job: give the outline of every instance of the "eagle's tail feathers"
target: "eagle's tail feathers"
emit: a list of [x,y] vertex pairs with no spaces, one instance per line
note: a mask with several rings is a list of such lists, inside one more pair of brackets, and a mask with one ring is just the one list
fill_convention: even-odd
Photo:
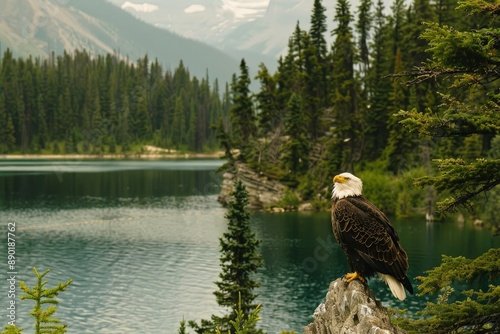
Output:
[[393,295],[400,300],[403,301],[406,297],[405,289],[401,282],[400,283],[397,279],[390,275],[379,273],[378,273],[381,278],[387,283]]

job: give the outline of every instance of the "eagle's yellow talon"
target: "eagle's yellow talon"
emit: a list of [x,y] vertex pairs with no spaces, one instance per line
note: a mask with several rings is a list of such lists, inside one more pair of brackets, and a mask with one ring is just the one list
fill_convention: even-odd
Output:
[[349,283],[354,280],[357,279],[364,283],[366,282],[364,278],[359,274],[356,272],[352,273],[347,273],[345,276],[346,281]]

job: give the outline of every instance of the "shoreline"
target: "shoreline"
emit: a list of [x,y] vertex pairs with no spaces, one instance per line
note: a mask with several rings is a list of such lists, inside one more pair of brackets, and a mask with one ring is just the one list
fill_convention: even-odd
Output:
[[167,160],[178,159],[221,159],[224,153],[222,152],[216,152],[214,153],[195,153],[173,154],[142,153],[132,154],[104,154],[100,155],[84,154],[0,154],[0,160],[112,160],[116,159],[131,160],[137,159],[156,160],[169,159]]

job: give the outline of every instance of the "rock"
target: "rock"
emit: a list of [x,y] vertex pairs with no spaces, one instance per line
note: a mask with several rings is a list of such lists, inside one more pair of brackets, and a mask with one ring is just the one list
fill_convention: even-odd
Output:
[[282,198],[287,188],[286,186],[275,180],[270,179],[264,175],[260,175],[244,164],[239,162],[235,162],[235,173],[227,172],[223,174],[220,193],[217,200],[224,205],[226,205],[230,199],[229,196],[233,189],[233,184],[236,177],[238,177],[244,184],[249,194],[249,209],[260,210],[269,207],[279,202]]
[[315,210],[312,204],[308,202],[304,203],[303,203],[299,205],[298,210],[299,211],[315,211]]
[[390,333],[402,334],[406,332],[398,327],[392,325],[387,310],[376,300],[372,291],[367,287],[357,280],[347,283],[342,277],[330,283],[325,302],[319,305],[314,313],[314,321],[304,329],[304,334],[367,334],[371,333],[384,334],[392,334]]
[[276,213],[280,213],[285,212],[285,209],[280,207],[273,207],[271,210],[271,212]]

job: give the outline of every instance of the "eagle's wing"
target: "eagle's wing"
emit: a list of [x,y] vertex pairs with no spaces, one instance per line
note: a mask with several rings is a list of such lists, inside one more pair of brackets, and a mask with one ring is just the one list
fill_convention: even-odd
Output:
[[337,235],[340,242],[357,251],[358,253],[374,270],[383,274],[388,274],[400,280],[405,279],[408,266],[408,257],[406,253],[399,244],[399,237],[384,213],[380,211],[377,207],[360,195],[359,197],[350,197],[338,200],[335,206],[333,214],[336,221],[334,231]]

